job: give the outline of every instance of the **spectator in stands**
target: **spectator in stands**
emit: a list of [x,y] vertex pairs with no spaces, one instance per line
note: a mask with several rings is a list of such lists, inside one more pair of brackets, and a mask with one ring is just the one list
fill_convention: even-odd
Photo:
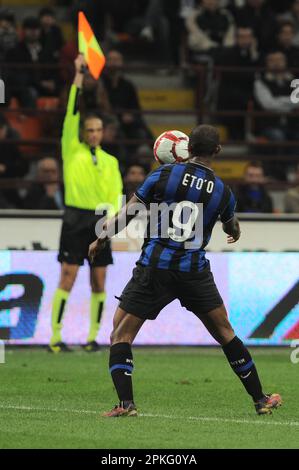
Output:
[[[123,71],[124,63],[122,54],[116,50],[112,50],[107,54],[106,61],[106,66],[102,77],[104,85],[106,89],[112,110],[122,110],[117,113],[120,124],[125,137],[129,139],[151,139],[152,135],[146,125],[142,116],[137,91],[133,83],[123,76]],[[128,150],[132,152],[135,148],[134,144],[133,146],[128,146]]]
[[0,188],[0,209],[12,209],[16,207],[8,201]]
[[293,24],[295,29],[295,33],[294,37],[293,42],[294,45],[299,46],[299,0],[294,0],[292,3],[291,10],[283,15],[282,15],[281,19],[291,21]]
[[[82,113],[89,112],[95,112],[99,114],[110,114],[112,110],[110,104],[107,92],[105,87],[101,78],[97,80],[94,79],[91,74],[87,71],[84,76],[84,87],[81,94],[80,105],[80,110]],[[69,90],[69,86],[67,83],[65,87],[64,87],[60,96],[60,107],[65,108],[67,104]]]
[[134,164],[128,167],[124,177],[124,192],[126,196],[127,201],[132,197],[136,190],[143,182],[146,176],[146,173],[144,167],[138,164]]
[[235,19],[238,26],[247,27],[251,28],[257,38],[260,50],[269,49],[273,42],[273,38],[276,32],[276,18],[268,3],[264,0],[246,0],[246,3],[243,7],[235,9]]
[[72,82],[75,71],[74,65],[74,61],[78,54],[78,47],[77,28],[77,24],[73,24],[73,27],[71,32],[71,36],[67,42],[64,45],[60,51],[59,57],[60,73],[61,81],[66,85],[70,85],[71,81]]
[[7,10],[2,10],[0,13],[0,61],[4,61],[5,58],[9,51],[15,47],[18,41],[18,35],[16,29],[14,14]]
[[288,117],[277,113],[288,113],[299,108],[298,104],[292,102],[290,98],[290,83],[294,77],[288,70],[286,57],[281,51],[274,51],[267,54],[265,64],[267,69],[257,77],[254,84],[254,95],[258,108],[265,111],[271,111],[278,114],[276,116],[264,117],[257,121],[257,131],[272,141],[299,140],[298,117]]
[[214,49],[222,46],[227,47],[233,46],[235,42],[235,29],[233,17],[226,9],[220,8],[219,4],[219,0],[203,0],[200,4],[186,19],[186,26],[188,34],[188,42],[189,48],[192,54],[191,60],[200,61],[202,56],[205,54],[209,54]]
[[53,158],[44,158],[39,161],[37,167],[37,182],[28,192],[24,200],[23,205],[25,209],[55,210],[64,208],[64,199],[62,185],[59,183],[60,175],[59,167],[57,161]]
[[257,162],[250,162],[246,168],[244,176],[244,182],[237,188],[237,211],[241,212],[252,213],[256,212],[265,213],[273,213],[273,205],[272,200],[265,188],[265,182],[266,182],[262,165]]
[[297,186],[288,190],[284,198],[284,211],[287,213],[299,213],[299,165],[297,166],[296,177],[296,182]]
[[153,153],[152,148],[145,144],[139,146],[137,150],[130,160],[132,165],[132,163],[137,164],[143,167],[147,173],[153,169],[155,164],[153,157]]
[[95,80],[89,72],[86,72],[84,76],[84,84],[82,93],[82,97],[81,101],[83,106],[82,112],[89,112],[94,111],[102,113],[111,113],[111,107],[106,89],[101,79]]
[[57,24],[56,17],[54,12],[51,8],[45,7],[40,10],[39,15],[39,19],[41,27],[41,43],[45,51],[57,60],[58,60],[60,51],[62,49],[64,42],[63,35],[61,29]]
[[[238,67],[241,69],[233,72],[222,72],[218,93],[218,108],[221,110],[238,110],[247,111],[249,101],[253,95],[254,70],[248,72],[248,68],[252,68],[257,66],[259,57],[256,39],[251,28],[243,28],[239,27],[236,32],[236,45],[231,47],[223,48],[219,48],[215,54],[215,65]],[[244,138],[244,120],[239,117],[227,117],[222,119],[221,123],[229,127],[231,138],[240,139]]]
[[155,55],[156,61],[162,61],[163,65],[171,62],[170,28],[169,13],[171,16],[172,24],[175,20],[173,13],[178,10],[179,6],[177,0],[172,0],[171,5],[171,12],[167,8],[168,0],[148,0],[146,3],[146,7],[143,15],[132,19],[126,24],[126,29],[129,33],[131,29],[134,34],[134,29],[141,38],[154,45]]
[[121,173],[123,173],[125,169],[128,164],[126,156],[127,156],[124,146],[119,143],[119,140],[123,137],[120,132],[120,127],[118,119],[114,115],[108,114],[103,116],[104,127],[103,134],[103,138],[101,146],[106,152],[112,155],[116,155],[119,162]]
[[294,26],[292,22],[288,21],[289,22],[284,22],[280,24],[278,33],[277,38],[277,49],[284,53],[287,59],[288,65],[290,67],[299,67],[299,47],[294,45],[295,31]]
[[[18,43],[16,47],[7,53],[6,61],[10,63],[25,64],[22,68],[16,68],[10,71],[9,77],[9,81],[13,95],[17,96],[22,106],[29,107],[35,107],[36,99],[40,96],[52,96],[57,94],[57,71],[50,69],[33,68],[32,65],[37,64],[37,65],[54,64],[55,60],[51,53],[47,52],[43,47],[41,41],[41,32],[39,20],[34,17],[28,17],[23,22],[23,40]],[[31,67],[26,67],[27,63]]]
[[[23,177],[26,173],[28,169],[27,163],[23,160],[20,152],[17,146],[13,141],[17,141],[19,135],[14,129],[9,126],[8,122],[4,116],[0,113],[0,179],[9,178],[14,178]],[[2,195],[12,207],[20,207],[20,199],[17,191],[10,189],[2,189]],[[10,140],[13,142],[6,142],[6,140]]]

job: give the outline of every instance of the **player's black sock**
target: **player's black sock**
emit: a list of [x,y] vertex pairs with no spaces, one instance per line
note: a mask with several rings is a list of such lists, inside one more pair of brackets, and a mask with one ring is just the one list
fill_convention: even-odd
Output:
[[236,335],[229,343],[222,347],[225,354],[232,368],[236,374],[240,379],[249,395],[251,395],[254,401],[256,402],[264,397],[261,384],[258,375],[257,371],[251,356],[248,350],[241,341]]
[[125,406],[132,402],[133,402],[132,372],[133,370],[133,358],[130,344],[124,342],[115,344],[110,347],[110,354],[109,367],[113,382],[117,392],[120,403],[125,402]]

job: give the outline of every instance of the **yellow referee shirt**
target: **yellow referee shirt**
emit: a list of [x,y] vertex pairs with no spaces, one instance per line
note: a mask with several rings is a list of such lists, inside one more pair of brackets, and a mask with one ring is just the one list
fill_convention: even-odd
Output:
[[122,180],[117,159],[113,156],[107,153],[99,146],[95,149],[96,165],[93,160],[90,147],[79,140],[79,130],[80,114],[76,106],[76,101],[79,90],[75,85],[71,85],[66,115],[63,123],[62,142],[63,173],[65,189],[65,205],[83,209],[90,210],[94,210],[98,207],[109,204],[110,208],[110,215],[118,211],[121,205],[122,189]]

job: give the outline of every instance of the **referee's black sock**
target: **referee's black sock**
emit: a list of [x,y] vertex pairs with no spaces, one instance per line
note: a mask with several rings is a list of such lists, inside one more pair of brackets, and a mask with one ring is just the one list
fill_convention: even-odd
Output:
[[133,370],[133,358],[131,348],[131,344],[123,342],[121,343],[116,343],[110,347],[110,351],[109,368],[112,378],[115,387],[119,398],[120,403],[125,405],[133,402],[132,372]]
[[248,350],[241,341],[236,335],[230,342],[222,347],[223,350],[232,368],[243,384],[245,388],[248,393],[253,399],[256,402],[265,396],[262,391],[262,387],[259,379],[257,371],[251,356]]

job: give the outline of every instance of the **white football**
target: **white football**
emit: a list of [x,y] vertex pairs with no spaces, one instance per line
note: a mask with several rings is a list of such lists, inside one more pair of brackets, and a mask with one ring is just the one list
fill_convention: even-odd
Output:
[[184,133],[180,131],[176,130],[171,130],[162,133],[156,140],[153,148],[154,156],[157,161],[162,164],[168,164],[178,162],[182,162],[186,161],[189,157],[188,146],[189,141],[189,137]]

